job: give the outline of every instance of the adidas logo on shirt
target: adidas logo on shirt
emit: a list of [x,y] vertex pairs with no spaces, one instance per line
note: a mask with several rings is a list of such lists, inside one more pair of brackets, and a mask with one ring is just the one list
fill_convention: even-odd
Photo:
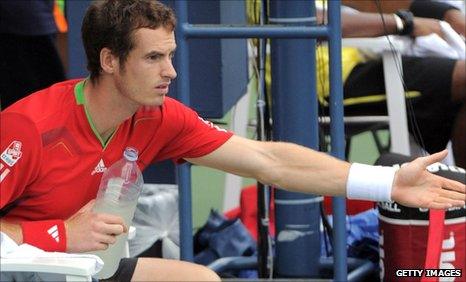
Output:
[[102,158],[91,173],[91,175],[97,174],[98,173],[102,173],[107,170],[107,168],[104,163]]
[[58,229],[57,225],[52,226],[50,229],[47,230],[47,231],[51,236],[57,243],[60,241]]

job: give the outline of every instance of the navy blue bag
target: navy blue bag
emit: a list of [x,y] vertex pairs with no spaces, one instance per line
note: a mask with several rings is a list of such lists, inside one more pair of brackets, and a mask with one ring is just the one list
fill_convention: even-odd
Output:
[[198,230],[194,237],[194,262],[200,264],[207,265],[217,259],[225,257],[242,256],[252,256],[256,251],[256,243],[245,227],[239,219],[228,220],[225,216],[212,209],[205,225]]

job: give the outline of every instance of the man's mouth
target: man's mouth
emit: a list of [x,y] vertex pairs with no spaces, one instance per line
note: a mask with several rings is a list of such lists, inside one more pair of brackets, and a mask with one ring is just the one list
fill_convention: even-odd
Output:
[[170,83],[163,83],[158,85],[155,87],[158,89],[167,89],[169,87]]
[[157,89],[159,93],[165,95],[168,93],[169,87],[169,83],[162,83],[164,84],[160,84],[155,87],[156,91]]

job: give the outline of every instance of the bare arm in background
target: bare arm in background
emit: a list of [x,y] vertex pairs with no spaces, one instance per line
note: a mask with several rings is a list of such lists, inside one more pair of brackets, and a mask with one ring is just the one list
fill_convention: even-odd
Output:
[[392,0],[388,1],[380,0],[341,0],[341,4],[350,7],[362,12],[375,13],[380,13],[377,6],[377,2],[381,3],[380,4],[382,14],[383,13],[394,13],[398,10],[405,9],[403,10],[408,10],[413,0]]
[[[376,37],[388,34],[397,34],[396,22],[393,14],[384,14],[360,12],[354,13],[342,10],[341,20],[342,28],[342,36],[346,38],[357,37]],[[432,33],[436,33],[441,36],[442,36],[441,28],[438,20],[434,19],[415,17],[413,21],[414,25],[413,33],[410,35],[415,37],[427,35]],[[323,22],[323,18],[326,16],[323,11],[318,9],[316,13],[318,22]]]
[[444,18],[445,21],[448,22],[455,31],[464,36],[466,36],[466,23],[465,14],[458,10],[450,10],[445,13]]
[[[394,13],[399,10],[408,10],[413,0],[377,0],[380,4],[380,12],[375,0],[342,0],[342,5],[350,7],[362,12],[370,13],[379,14],[379,12],[390,14]],[[456,32],[464,36],[466,32],[466,23],[465,14],[459,10],[453,9],[447,11],[444,16],[443,20],[449,23]]]

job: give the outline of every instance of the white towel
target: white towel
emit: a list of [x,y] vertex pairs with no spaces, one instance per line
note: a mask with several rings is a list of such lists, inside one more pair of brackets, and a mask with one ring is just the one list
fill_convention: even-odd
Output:
[[405,45],[403,49],[403,54],[405,55],[423,57],[440,57],[464,60],[465,58],[465,42],[458,33],[455,32],[448,23],[441,21],[440,24],[444,38],[440,37],[439,35],[434,33],[424,36],[417,37],[413,40],[408,37],[402,37],[401,39]]
[[27,259],[48,258],[87,258],[95,260],[95,266],[93,275],[99,272],[102,268],[104,263],[98,256],[89,254],[64,253],[62,252],[47,252],[40,249],[36,247],[26,244],[17,245],[15,241],[10,238],[9,236],[2,232],[0,232],[0,258],[23,258]]

